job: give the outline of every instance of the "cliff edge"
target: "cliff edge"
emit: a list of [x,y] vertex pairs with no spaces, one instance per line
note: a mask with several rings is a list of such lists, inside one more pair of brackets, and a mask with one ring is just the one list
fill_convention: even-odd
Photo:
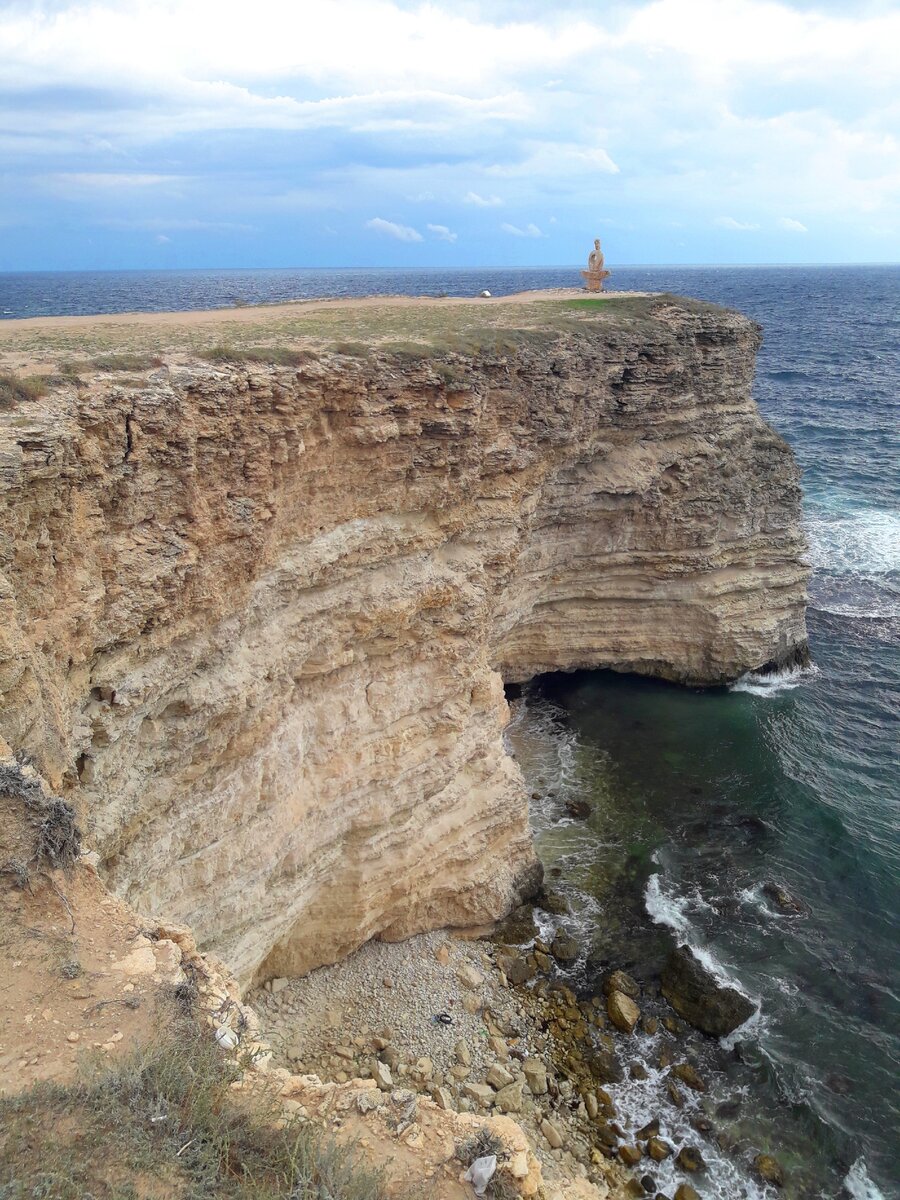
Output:
[[763,422],[750,395],[759,328],[738,314],[669,297],[613,297],[596,302],[558,297],[486,306],[445,302],[292,307],[203,318],[4,323],[0,330],[2,362],[45,381],[0,415],[0,734],[76,807],[105,879],[136,908],[188,924],[245,982],[331,963],[373,936],[400,938],[427,928],[484,923],[506,912],[538,879],[520,773],[503,749],[504,683],[549,670],[599,666],[712,685],[805,651],[805,593],[798,471],[788,446]]

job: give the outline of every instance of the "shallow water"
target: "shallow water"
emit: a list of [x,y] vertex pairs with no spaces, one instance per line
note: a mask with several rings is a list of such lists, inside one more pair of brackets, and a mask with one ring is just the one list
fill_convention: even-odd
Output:
[[[687,941],[726,978],[760,1003],[761,1013],[730,1040],[738,1044],[724,1064],[712,1043],[706,1053],[721,1073],[708,1111],[741,1097],[739,1113],[713,1119],[739,1147],[736,1156],[702,1146],[713,1166],[696,1187],[706,1196],[756,1195],[757,1189],[744,1168],[752,1149],[775,1152],[790,1173],[788,1192],[796,1195],[874,1197],[900,1194],[898,1059],[900,1055],[900,990],[896,915],[900,872],[900,779],[897,763],[900,658],[900,537],[896,405],[900,390],[900,268],[836,272],[755,270],[697,274],[634,281],[634,286],[665,286],[739,307],[763,321],[767,339],[758,365],[757,396],[766,417],[791,442],[803,468],[812,579],[809,626],[814,668],[773,677],[747,676],[728,690],[690,690],[602,672],[535,680],[517,709],[509,740],[535,793],[533,812],[540,854],[573,900],[585,955],[577,970],[588,987],[606,965],[623,966],[651,981],[673,942]],[[660,1080],[652,1079],[618,1088],[616,1100],[645,1119],[658,1103]],[[799,901],[802,912],[785,915],[762,889],[774,881]],[[589,799],[593,814],[583,823],[565,816],[564,800]]]

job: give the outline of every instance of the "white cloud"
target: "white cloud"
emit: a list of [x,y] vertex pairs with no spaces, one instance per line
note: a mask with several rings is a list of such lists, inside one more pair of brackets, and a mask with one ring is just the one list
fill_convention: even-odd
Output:
[[157,244],[163,245],[171,243],[172,239],[164,234],[157,234],[155,240]]
[[780,217],[777,223],[779,227],[787,231],[805,234],[809,231],[806,226],[800,222],[794,219],[786,217]]
[[540,238],[545,236],[536,224],[530,223],[523,228],[506,222],[500,224],[500,229],[504,232],[511,235],[524,238]]
[[452,243],[456,242],[458,237],[457,233],[450,230],[447,226],[439,224],[427,224],[426,228],[440,240]]
[[499,197],[495,195],[484,197],[473,191],[469,191],[463,198],[463,203],[485,208],[490,207],[498,207],[503,205],[503,200]]
[[420,242],[424,240],[422,234],[412,227],[400,224],[377,217],[365,222],[365,227],[390,236],[400,241],[407,242]]
[[720,227],[728,230],[745,232],[750,231],[756,231],[760,229],[759,224],[753,223],[741,222],[730,216],[722,216],[715,219],[715,224]]

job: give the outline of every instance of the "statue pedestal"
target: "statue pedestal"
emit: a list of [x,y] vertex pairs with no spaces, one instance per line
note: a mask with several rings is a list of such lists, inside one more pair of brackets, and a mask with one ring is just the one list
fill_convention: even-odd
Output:
[[603,281],[610,276],[611,272],[607,270],[599,271],[582,271],[581,274],[585,281],[585,290],[589,292],[601,292],[603,289]]

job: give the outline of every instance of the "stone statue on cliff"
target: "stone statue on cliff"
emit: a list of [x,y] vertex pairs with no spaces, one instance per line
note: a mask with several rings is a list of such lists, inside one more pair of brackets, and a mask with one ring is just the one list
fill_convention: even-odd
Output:
[[587,270],[580,273],[585,280],[585,290],[592,292],[599,292],[603,290],[603,281],[610,276],[611,272],[604,269],[604,256],[599,239],[594,239],[594,250],[589,255]]

